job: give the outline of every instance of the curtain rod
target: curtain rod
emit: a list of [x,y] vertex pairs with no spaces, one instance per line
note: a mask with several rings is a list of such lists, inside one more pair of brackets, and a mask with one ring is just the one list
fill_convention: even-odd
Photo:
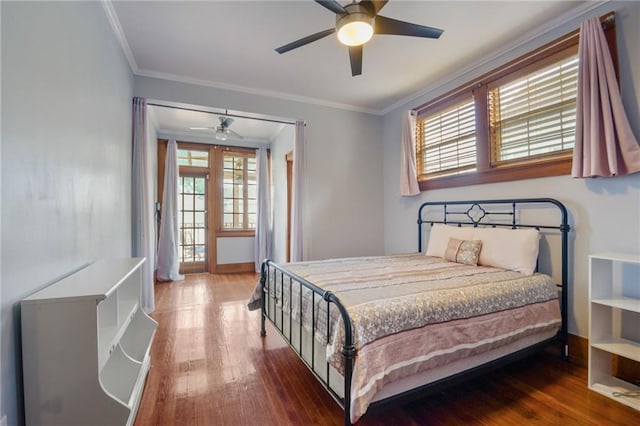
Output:
[[283,120],[263,118],[252,117],[243,115],[236,114],[220,113],[192,108],[174,106],[158,104],[154,103],[147,103],[147,105],[154,106],[176,109],[210,114],[215,115],[223,115],[228,117],[249,119],[277,123],[294,125],[297,122],[293,121]]

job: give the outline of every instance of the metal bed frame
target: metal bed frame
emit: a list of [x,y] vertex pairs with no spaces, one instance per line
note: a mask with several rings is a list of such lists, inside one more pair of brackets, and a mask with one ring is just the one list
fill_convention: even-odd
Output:
[[[269,319],[276,329],[344,411],[344,424],[350,426],[351,381],[356,352],[353,340],[352,323],[346,308],[336,295],[317,286],[269,260],[262,262],[260,284],[262,293],[261,336],[266,336],[265,320]],[[560,293],[562,326],[556,336],[492,361],[436,381],[372,403],[370,408],[418,393],[441,390],[446,387],[485,373],[493,369],[522,358],[554,342],[561,341],[561,358],[568,360],[567,325],[568,271],[568,234],[570,230],[567,219],[567,210],[560,201],[550,198],[524,198],[517,199],[428,202],[423,203],[418,209],[418,253],[423,251],[423,225],[441,224],[479,227],[530,228],[560,232],[561,240],[561,282],[558,286]],[[325,361],[326,380],[318,374],[315,356],[315,346],[320,344],[311,338],[311,359],[304,359],[302,343],[303,327],[301,320],[297,327],[298,347],[293,343],[294,337],[292,322],[295,318],[290,304],[287,312],[283,309],[278,310],[278,295],[283,295],[286,290],[290,296],[296,285],[301,299],[303,290],[312,292],[311,337],[316,335],[316,300],[325,302],[328,314],[331,304],[337,308],[343,321],[345,333],[342,354],[344,358],[344,392],[342,398],[331,388],[330,365]],[[560,223],[556,225],[528,223],[521,222],[519,214],[529,208],[543,208],[547,213],[555,208],[560,215]],[[425,218],[426,211],[434,208],[440,210],[437,218]],[[329,340],[329,323],[330,315],[327,314],[327,343]],[[275,291],[269,291],[268,284],[273,282]],[[288,329],[284,326],[287,318],[289,325]]]

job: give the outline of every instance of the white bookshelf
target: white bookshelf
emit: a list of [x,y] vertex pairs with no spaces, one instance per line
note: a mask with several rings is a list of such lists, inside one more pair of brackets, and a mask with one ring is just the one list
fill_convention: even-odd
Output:
[[640,392],[640,386],[612,376],[612,358],[614,354],[640,363],[640,255],[613,253],[589,255],[589,348],[588,381],[589,388],[640,411],[640,399],[629,392]]
[[150,364],[149,350],[158,324],[140,308],[141,267],[145,258],[127,258],[98,261],[28,297],[21,302],[23,365],[26,423],[32,425],[90,424],[95,425],[129,425],[133,424]]

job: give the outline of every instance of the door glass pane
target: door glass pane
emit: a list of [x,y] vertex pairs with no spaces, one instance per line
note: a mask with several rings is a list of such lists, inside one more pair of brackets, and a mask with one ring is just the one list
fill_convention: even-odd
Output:
[[205,222],[205,216],[204,211],[198,211],[194,212],[194,214],[195,219],[194,222],[195,223],[197,227],[201,227],[204,228]]
[[206,259],[206,180],[205,176],[181,176],[179,179],[179,218],[180,234],[181,238],[179,254],[181,263],[202,262]]
[[193,194],[183,194],[183,211],[193,211],[194,209],[194,198]]
[[194,210],[199,211],[204,211],[205,209],[205,196],[203,195],[196,195],[195,198],[195,203]]
[[194,192],[197,194],[201,194],[204,195],[205,191],[205,179],[200,178],[195,180],[194,188]]

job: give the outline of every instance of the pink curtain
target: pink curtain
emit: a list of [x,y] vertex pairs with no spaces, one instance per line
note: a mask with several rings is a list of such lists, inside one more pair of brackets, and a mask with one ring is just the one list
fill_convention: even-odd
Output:
[[582,23],[580,30],[576,135],[573,157],[572,178],[607,177],[630,174],[640,171],[640,147],[633,134],[623,108],[612,60],[600,21],[597,16]]
[[411,196],[418,195],[420,191],[417,178],[416,155],[415,130],[416,122],[416,117],[412,111],[407,111],[403,117],[402,131],[401,148],[400,192],[401,196]]

